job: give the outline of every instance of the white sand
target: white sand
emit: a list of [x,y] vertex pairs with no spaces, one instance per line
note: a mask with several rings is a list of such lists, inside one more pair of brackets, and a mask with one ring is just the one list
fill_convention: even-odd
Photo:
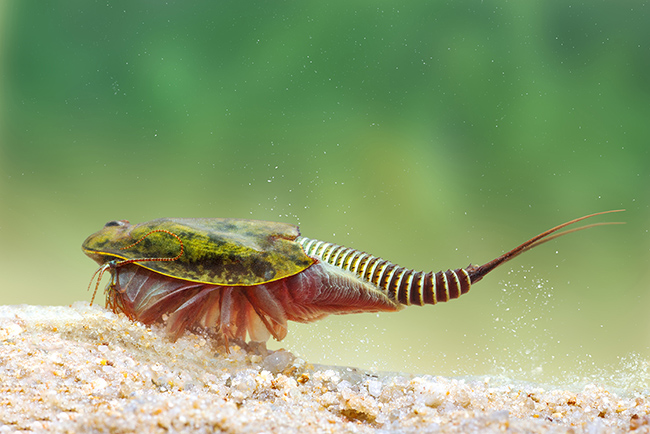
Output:
[[150,329],[87,303],[78,303],[69,307],[0,306],[0,432],[93,432],[136,433],[161,432],[314,433],[337,432],[373,433],[412,432],[572,432],[577,433],[650,432],[650,397],[636,392],[624,396],[591,384],[576,393],[557,388],[545,389],[534,385],[494,384],[488,379],[472,380],[402,374],[374,374],[350,368],[312,366],[284,351],[262,355],[234,347],[229,355],[220,355],[209,341],[198,335],[187,335],[172,345],[158,329]]

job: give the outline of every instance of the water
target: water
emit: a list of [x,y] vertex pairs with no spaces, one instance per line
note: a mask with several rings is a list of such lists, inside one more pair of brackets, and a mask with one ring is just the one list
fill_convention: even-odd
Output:
[[627,389],[644,384],[644,362],[650,359],[650,294],[647,289],[650,255],[647,139],[650,135],[647,76],[647,9],[642,2],[599,4],[455,2],[449,4],[351,5],[347,2],[243,5],[205,4],[191,8],[175,0],[155,9],[144,3],[59,4],[46,8],[34,1],[0,5],[0,304],[65,305],[90,298],[85,289],[96,266],[80,252],[80,242],[110,219],[130,219],[133,223],[160,217],[242,217],[299,223],[304,235],[365,250],[405,266],[436,271],[484,262],[549,227],[590,212],[626,207],[625,226],[594,228],[544,245],[489,276],[459,300],[435,307],[411,308],[397,314],[338,317],[307,325],[291,325],[288,339],[277,345],[326,363],[446,375],[501,375],[546,382],[600,378]]

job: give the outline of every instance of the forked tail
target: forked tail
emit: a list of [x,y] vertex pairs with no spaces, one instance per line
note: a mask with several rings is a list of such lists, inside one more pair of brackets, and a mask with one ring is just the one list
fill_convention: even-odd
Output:
[[598,215],[625,211],[622,209],[591,214],[567,222],[550,229],[536,236],[493,260],[486,263],[480,266],[471,265],[464,269],[468,274],[472,284],[481,280],[487,274],[496,268],[523,253],[548,241],[567,234],[578,231],[601,225],[622,224],[622,222],[607,222],[591,224],[557,233],[556,232],[570,225]]
[[361,251],[333,244],[301,237],[296,238],[296,242],[300,243],[307,255],[349,272],[361,279],[370,283],[389,300],[404,305],[422,305],[448,301],[468,292],[472,284],[479,281],[492,270],[528,250],[562,235],[600,225],[616,224],[618,223],[596,223],[557,233],[561,228],[598,215],[622,211],[624,210],[612,210],[593,214],[572,220],[548,230],[540,234],[508,252],[481,266],[470,265],[466,268],[434,272],[422,272],[399,266],[383,259]]

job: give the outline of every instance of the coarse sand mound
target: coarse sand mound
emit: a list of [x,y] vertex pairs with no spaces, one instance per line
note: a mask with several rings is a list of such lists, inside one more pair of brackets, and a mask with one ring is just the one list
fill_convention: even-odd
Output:
[[323,366],[308,363],[283,350],[273,352],[260,348],[243,348],[231,345],[230,354],[222,354],[210,340],[199,335],[187,334],[172,344],[159,329],[146,327],[99,307],[78,303],[70,307],[0,306],[0,433],[23,432],[201,433],[207,432],[256,433],[309,433],[344,432],[367,433],[489,432],[564,433],[650,432],[650,397],[641,393],[622,394],[592,384],[577,392],[528,384],[495,383],[489,379],[449,378],[391,373],[372,373],[352,368]]

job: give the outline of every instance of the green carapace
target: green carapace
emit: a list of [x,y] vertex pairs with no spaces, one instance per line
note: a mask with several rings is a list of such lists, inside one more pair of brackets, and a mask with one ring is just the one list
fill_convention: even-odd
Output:
[[[139,265],[162,275],[179,278],[189,281],[220,285],[250,286],[286,278],[305,270],[314,262],[295,241],[299,234],[297,226],[285,223],[225,218],[202,219],[162,218],[131,226],[126,222],[111,222],[84,242],[83,251],[101,264],[108,258],[123,260],[137,260]],[[182,241],[185,253],[173,261],[141,261],[145,258],[174,258],[179,252],[182,243],[168,233],[176,234]]]

